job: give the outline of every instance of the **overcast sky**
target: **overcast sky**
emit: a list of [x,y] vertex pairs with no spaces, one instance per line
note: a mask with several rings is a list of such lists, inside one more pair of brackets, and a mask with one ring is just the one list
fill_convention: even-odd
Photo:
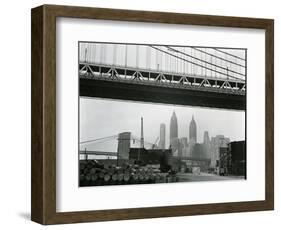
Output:
[[[197,125],[197,139],[199,143],[203,141],[203,137],[204,131],[208,131],[210,137],[218,135],[223,135],[230,138],[231,141],[241,140],[245,140],[245,112],[241,111],[215,109],[195,107],[172,105],[149,103],[125,101],[117,100],[80,97],[80,142],[95,139],[116,135],[121,132],[131,132],[133,136],[141,137],[141,116],[144,120],[144,140],[153,144],[160,135],[160,123],[166,123],[166,149],[169,144],[170,119],[174,110],[177,116],[178,122],[179,137],[189,137],[189,124],[193,114]],[[81,149],[87,148],[89,150],[112,151],[116,151],[117,145],[117,140],[112,138],[104,142],[95,142],[94,144],[80,145]]]

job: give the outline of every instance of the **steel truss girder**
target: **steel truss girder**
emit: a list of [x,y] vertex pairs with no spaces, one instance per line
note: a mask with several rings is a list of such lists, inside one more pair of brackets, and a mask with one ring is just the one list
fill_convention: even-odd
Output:
[[[148,83],[159,83],[163,84],[184,85],[192,86],[198,88],[203,88],[216,89],[217,92],[220,89],[224,91],[227,90],[236,93],[241,94],[245,94],[246,86],[245,82],[234,80],[206,77],[207,76],[192,75],[194,76],[180,74],[159,72],[148,70],[137,69],[131,68],[117,67],[119,66],[114,67],[105,65],[83,63],[85,64],[80,64],[80,69],[79,71],[80,75],[90,76],[94,78],[97,77],[101,77],[105,79],[118,80],[136,81],[140,81]],[[120,73],[120,69],[124,69],[124,74]],[[149,73],[147,77],[142,74],[146,72]],[[168,80],[167,74],[172,77]],[[152,74],[156,74],[154,78],[151,77]],[[238,84],[242,85],[242,87],[238,87]],[[175,80],[175,77],[178,77],[178,80]],[[131,74],[127,73],[131,70]],[[218,82],[222,82],[219,86]],[[189,80],[192,79],[192,81]]]

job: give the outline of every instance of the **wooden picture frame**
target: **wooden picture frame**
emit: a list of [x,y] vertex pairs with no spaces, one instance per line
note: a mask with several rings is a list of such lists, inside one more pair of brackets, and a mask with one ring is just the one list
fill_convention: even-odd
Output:
[[[57,224],[83,222],[150,218],[193,215],[268,210],[274,210],[274,72],[274,21],[269,19],[248,18],[202,15],[123,10],[96,8],[66,6],[45,5],[32,9],[32,113],[32,186],[31,190],[32,194],[31,219],[36,222],[43,224]],[[265,29],[265,65],[265,81],[266,89],[265,108],[266,112],[265,117],[266,123],[265,146],[265,200],[257,201],[222,203],[155,207],[119,209],[92,211],[66,212],[56,212],[56,205],[56,21],[57,17],[110,20],[137,22],[160,23],[191,25],[246,28]]]

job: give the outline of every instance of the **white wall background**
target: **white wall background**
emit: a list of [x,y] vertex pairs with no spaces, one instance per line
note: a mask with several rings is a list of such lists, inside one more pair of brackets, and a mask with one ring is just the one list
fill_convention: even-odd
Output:
[[236,0],[207,0],[144,0],[140,1],[120,0],[92,0],[68,1],[64,0],[26,1],[9,0],[2,2],[0,9],[1,40],[0,45],[1,70],[0,75],[1,79],[0,90],[1,109],[0,116],[0,141],[1,145],[0,174],[1,187],[0,192],[0,229],[43,229],[43,227],[30,221],[30,110],[30,9],[41,4],[60,4],[144,10],[164,11],[190,13],[271,18],[275,18],[275,123],[275,211],[215,215],[139,220],[121,221],[53,226],[47,227],[51,229],[124,229],[174,229],[178,228],[189,229],[240,229],[252,229],[263,227],[270,229],[277,229],[280,224],[281,204],[280,196],[281,188],[280,178],[281,168],[281,159],[279,154],[281,145],[278,141],[281,137],[281,125],[280,121],[281,109],[280,105],[281,91],[278,86],[281,82],[280,77],[280,56],[281,48],[279,44],[281,32],[281,19],[279,1],[273,0],[254,1]]

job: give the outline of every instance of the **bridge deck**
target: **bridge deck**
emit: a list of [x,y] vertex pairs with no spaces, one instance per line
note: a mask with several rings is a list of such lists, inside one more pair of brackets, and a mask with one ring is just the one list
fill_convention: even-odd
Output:
[[80,150],[79,154],[82,155],[90,155],[105,156],[117,156],[117,152],[112,152],[96,151],[88,151]]
[[100,64],[90,63],[80,63],[79,67],[80,73],[80,78],[84,78],[100,80],[113,81],[117,81],[125,83],[131,83],[145,85],[153,85],[162,87],[181,88],[186,88],[197,91],[202,91],[217,92],[226,94],[241,95],[245,95],[246,86],[245,81],[241,80],[214,77],[198,75],[182,74],[178,73],[168,72],[159,71],[128,67],[119,66],[115,66]]

